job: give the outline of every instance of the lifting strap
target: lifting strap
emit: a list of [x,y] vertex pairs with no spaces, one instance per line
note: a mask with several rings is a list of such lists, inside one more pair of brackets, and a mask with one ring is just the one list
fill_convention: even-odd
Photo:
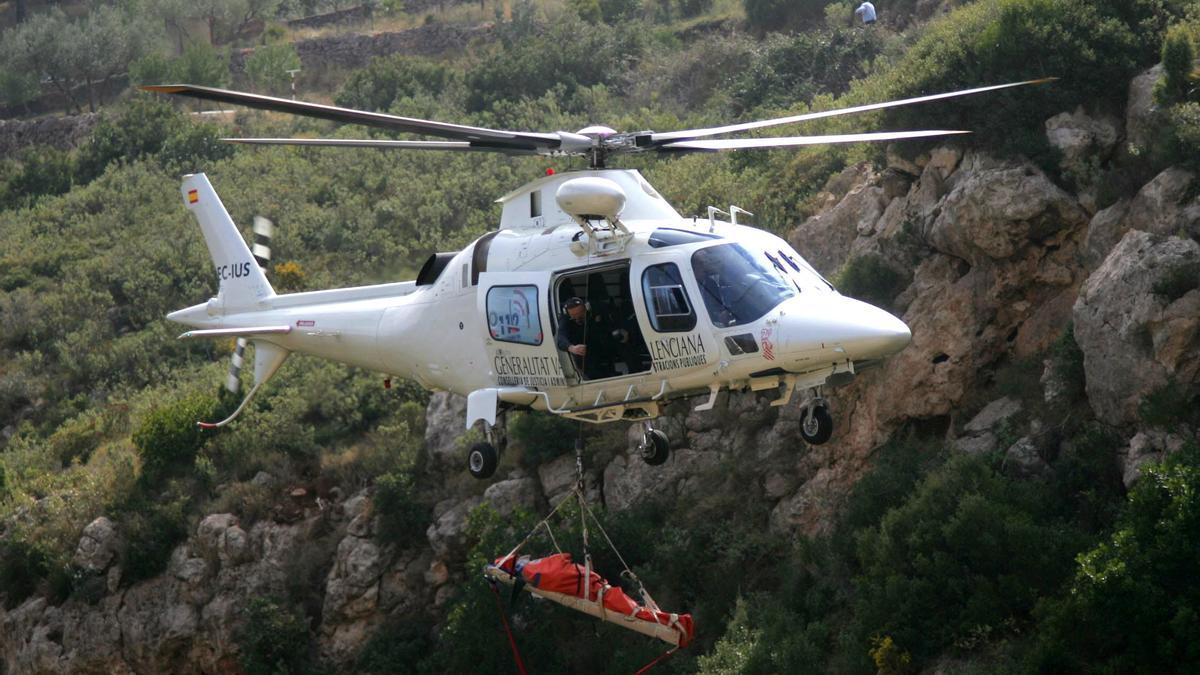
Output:
[[499,614],[514,656],[514,660],[520,675],[527,675],[527,672],[506,617],[500,595],[496,587],[495,582],[489,582],[489,585],[495,597]]

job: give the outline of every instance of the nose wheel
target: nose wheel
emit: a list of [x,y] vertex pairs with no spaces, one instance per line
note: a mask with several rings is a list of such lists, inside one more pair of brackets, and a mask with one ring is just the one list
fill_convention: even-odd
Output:
[[639,454],[645,463],[651,466],[657,466],[666,462],[670,454],[670,446],[668,437],[663,431],[646,427],[642,440],[638,447]]
[[824,402],[819,399],[807,408],[800,426],[801,437],[810,445],[819,445],[829,441],[833,431],[833,420]]

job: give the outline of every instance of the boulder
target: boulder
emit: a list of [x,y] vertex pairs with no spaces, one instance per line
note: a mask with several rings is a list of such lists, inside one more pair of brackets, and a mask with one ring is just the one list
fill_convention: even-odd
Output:
[[1024,436],[1006,450],[1002,466],[1005,472],[1017,478],[1028,479],[1042,476],[1051,470],[1049,465],[1042,457],[1042,450],[1037,439],[1031,436]]
[[958,173],[953,187],[942,202],[939,213],[928,235],[929,242],[938,250],[975,263],[988,259],[1000,260],[1010,258],[1030,245],[1046,240],[1058,232],[1082,226],[1088,222],[1087,215],[1074,198],[1053,183],[1039,170],[1028,164],[1006,163],[998,167]]
[[1020,401],[1009,397],[1004,397],[988,403],[963,429],[970,434],[977,434],[995,429],[998,425],[1021,411],[1022,407]]
[[1129,228],[1126,218],[1130,209],[1130,200],[1124,198],[1111,206],[1097,212],[1090,220],[1081,251],[1081,259],[1086,270],[1093,270],[1101,264]]
[[504,517],[510,516],[518,507],[532,512],[536,510],[539,491],[539,485],[536,479],[524,477],[519,477],[497,482],[489,486],[485,491],[483,496],[484,500],[490,503]]
[[788,239],[795,249],[820,272],[826,276],[831,275],[843,265],[861,228],[872,229],[883,213],[888,201],[883,188],[874,184],[874,175],[867,167],[858,171],[854,185],[832,209],[809,218],[789,235]]
[[73,564],[89,572],[100,573],[107,569],[109,565],[114,559],[120,544],[115,525],[107,517],[101,516],[87,525],[84,529],[72,560]]
[[682,498],[695,498],[703,491],[704,477],[718,464],[718,453],[711,451],[699,451],[683,448],[673,450],[667,462],[659,466],[651,466],[635,456],[618,455],[604,470],[605,504],[610,509],[626,509],[636,504],[659,499],[665,499],[673,502]]
[[439,469],[460,468],[466,459],[460,441],[465,432],[466,404],[465,397],[447,392],[436,392],[431,397],[426,412],[425,449],[434,467]]
[[1143,467],[1148,463],[1160,461],[1170,454],[1178,451],[1184,446],[1184,439],[1177,435],[1158,430],[1139,431],[1130,441],[1129,446],[1119,453],[1122,472],[1122,479],[1126,489],[1131,489],[1141,477]]
[[443,511],[428,528],[426,534],[436,556],[443,560],[452,560],[464,554],[466,545],[465,532],[467,521],[470,511],[483,502],[483,497],[470,497],[464,500],[455,502]]
[[1130,84],[1125,115],[1125,124],[1126,140],[1132,151],[1142,152],[1150,148],[1160,131],[1158,112],[1153,99],[1153,89],[1156,82],[1163,76],[1163,66],[1158,64],[1134,78]]
[[1125,223],[1128,228],[1164,235],[1200,236],[1200,198],[1189,199],[1194,192],[1195,176],[1192,172],[1177,168],[1169,168],[1162,172],[1140,189],[1130,204]]
[[1154,290],[1167,277],[1200,267],[1200,246],[1195,241],[1131,230],[1085,283],[1073,308],[1076,341],[1083,352],[1088,399],[1097,417],[1112,425],[1137,423],[1137,404],[1146,395],[1164,386],[1171,379],[1185,385],[1196,381],[1198,363],[1194,355],[1200,347],[1200,320],[1196,315],[1200,292],[1194,290],[1172,301]]
[[1073,112],[1063,112],[1045,121],[1045,126],[1048,143],[1061,152],[1060,170],[1080,188],[1087,188],[1094,185],[1100,174],[1100,167],[1110,156],[1120,135],[1120,120],[1107,116],[1091,117],[1080,107]]

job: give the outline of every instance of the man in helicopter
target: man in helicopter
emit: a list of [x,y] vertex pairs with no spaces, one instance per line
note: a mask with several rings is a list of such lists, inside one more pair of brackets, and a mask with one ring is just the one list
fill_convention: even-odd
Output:
[[629,340],[629,331],[616,327],[600,312],[591,314],[587,304],[581,297],[573,296],[563,304],[563,313],[559,318],[559,331],[555,339],[558,348],[569,353],[577,370],[588,380],[610,377],[616,374],[613,358],[617,351],[614,342],[623,344]]

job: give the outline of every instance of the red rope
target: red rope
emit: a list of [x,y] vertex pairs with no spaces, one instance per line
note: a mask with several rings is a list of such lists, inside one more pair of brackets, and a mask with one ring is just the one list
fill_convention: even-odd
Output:
[[507,635],[510,646],[513,652],[515,662],[520,675],[527,675],[527,671],[524,664],[505,615],[501,598],[494,583],[488,583],[496,599],[497,605],[501,620]]
[[642,675],[661,662],[664,661],[674,654],[680,647],[674,647],[661,655],[645,666],[643,666],[640,670],[636,671],[635,675]]

